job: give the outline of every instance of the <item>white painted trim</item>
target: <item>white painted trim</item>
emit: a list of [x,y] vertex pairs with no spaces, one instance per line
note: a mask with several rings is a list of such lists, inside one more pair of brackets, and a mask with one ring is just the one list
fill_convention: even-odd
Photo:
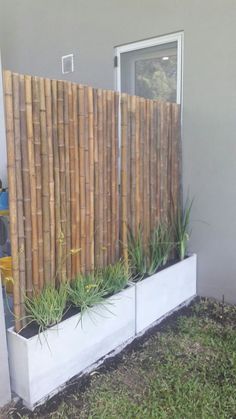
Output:
[[114,56],[117,56],[118,61],[118,65],[115,69],[115,89],[121,93],[121,78],[120,57],[122,53],[131,52],[137,50],[156,46],[166,44],[166,43],[177,42],[177,103],[180,104],[182,103],[183,89],[182,90],[183,84],[183,52],[184,34],[182,31],[176,33],[162,36],[140,41],[115,47],[114,50]]

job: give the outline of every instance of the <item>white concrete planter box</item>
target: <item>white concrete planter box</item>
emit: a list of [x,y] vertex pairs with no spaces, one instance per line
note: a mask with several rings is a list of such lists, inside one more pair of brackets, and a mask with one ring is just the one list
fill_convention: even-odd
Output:
[[195,254],[186,259],[171,266],[141,281],[136,284],[136,334],[140,333],[146,329],[173,310],[196,295],[196,266],[197,258]]
[[45,399],[59,391],[68,380],[86,370],[110,352],[120,347],[135,336],[135,285],[130,287],[107,299],[110,304],[105,307],[99,306],[94,307],[92,311],[86,312],[82,317],[82,324],[80,313],[62,322],[58,326],[47,331],[31,338],[27,339],[15,333],[12,328],[8,330],[8,341],[12,390],[23,399],[25,405],[32,410],[38,404],[42,403]]

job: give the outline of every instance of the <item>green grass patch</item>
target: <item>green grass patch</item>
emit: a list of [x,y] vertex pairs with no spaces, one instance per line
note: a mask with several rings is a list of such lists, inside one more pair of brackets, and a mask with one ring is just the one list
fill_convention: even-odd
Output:
[[236,308],[231,306],[218,304],[211,301],[203,300],[193,305],[187,316],[182,315],[163,330],[158,331],[136,348],[131,351],[125,352],[122,359],[115,368],[105,372],[98,371],[92,375],[90,385],[82,392],[75,390],[69,393],[62,395],[56,407],[45,413],[47,406],[30,415],[21,410],[9,412],[9,417],[67,419],[67,418],[128,419],[162,418],[187,419],[236,418]]

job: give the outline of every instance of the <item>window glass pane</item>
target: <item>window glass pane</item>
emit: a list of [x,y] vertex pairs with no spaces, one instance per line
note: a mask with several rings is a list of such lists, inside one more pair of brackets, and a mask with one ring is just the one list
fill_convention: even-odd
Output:
[[130,94],[134,94],[152,99],[156,99],[173,102],[176,102],[177,78],[177,42],[172,42],[172,43],[160,45],[126,53],[121,53],[121,90]]

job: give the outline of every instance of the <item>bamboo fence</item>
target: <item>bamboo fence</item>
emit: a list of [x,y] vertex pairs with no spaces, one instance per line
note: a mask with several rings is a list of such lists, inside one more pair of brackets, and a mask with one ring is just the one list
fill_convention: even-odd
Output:
[[[52,80],[16,74],[5,70],[4,77],[5,110],[7,138],[10,217],[14,286],[14,311],[16,319],[16,330],[20,330],[24,313],[24,296],[40,291],[48,283],[56,283],[74,278],[79,271],[85,273],[114,262],[121,256],[127,259],[127,235],[129,226],[135,233],[141,224],[146,242],[151,230],[160,220],[166,220],[170,209],[176,210],[180,202],[181,164],[180,131],[180,109],[178,105],[158,102],[124,94],[120,98],[117,92],[107,91],[65,81]],[[119,122],[121,127],[121,138],[119,138]]]

